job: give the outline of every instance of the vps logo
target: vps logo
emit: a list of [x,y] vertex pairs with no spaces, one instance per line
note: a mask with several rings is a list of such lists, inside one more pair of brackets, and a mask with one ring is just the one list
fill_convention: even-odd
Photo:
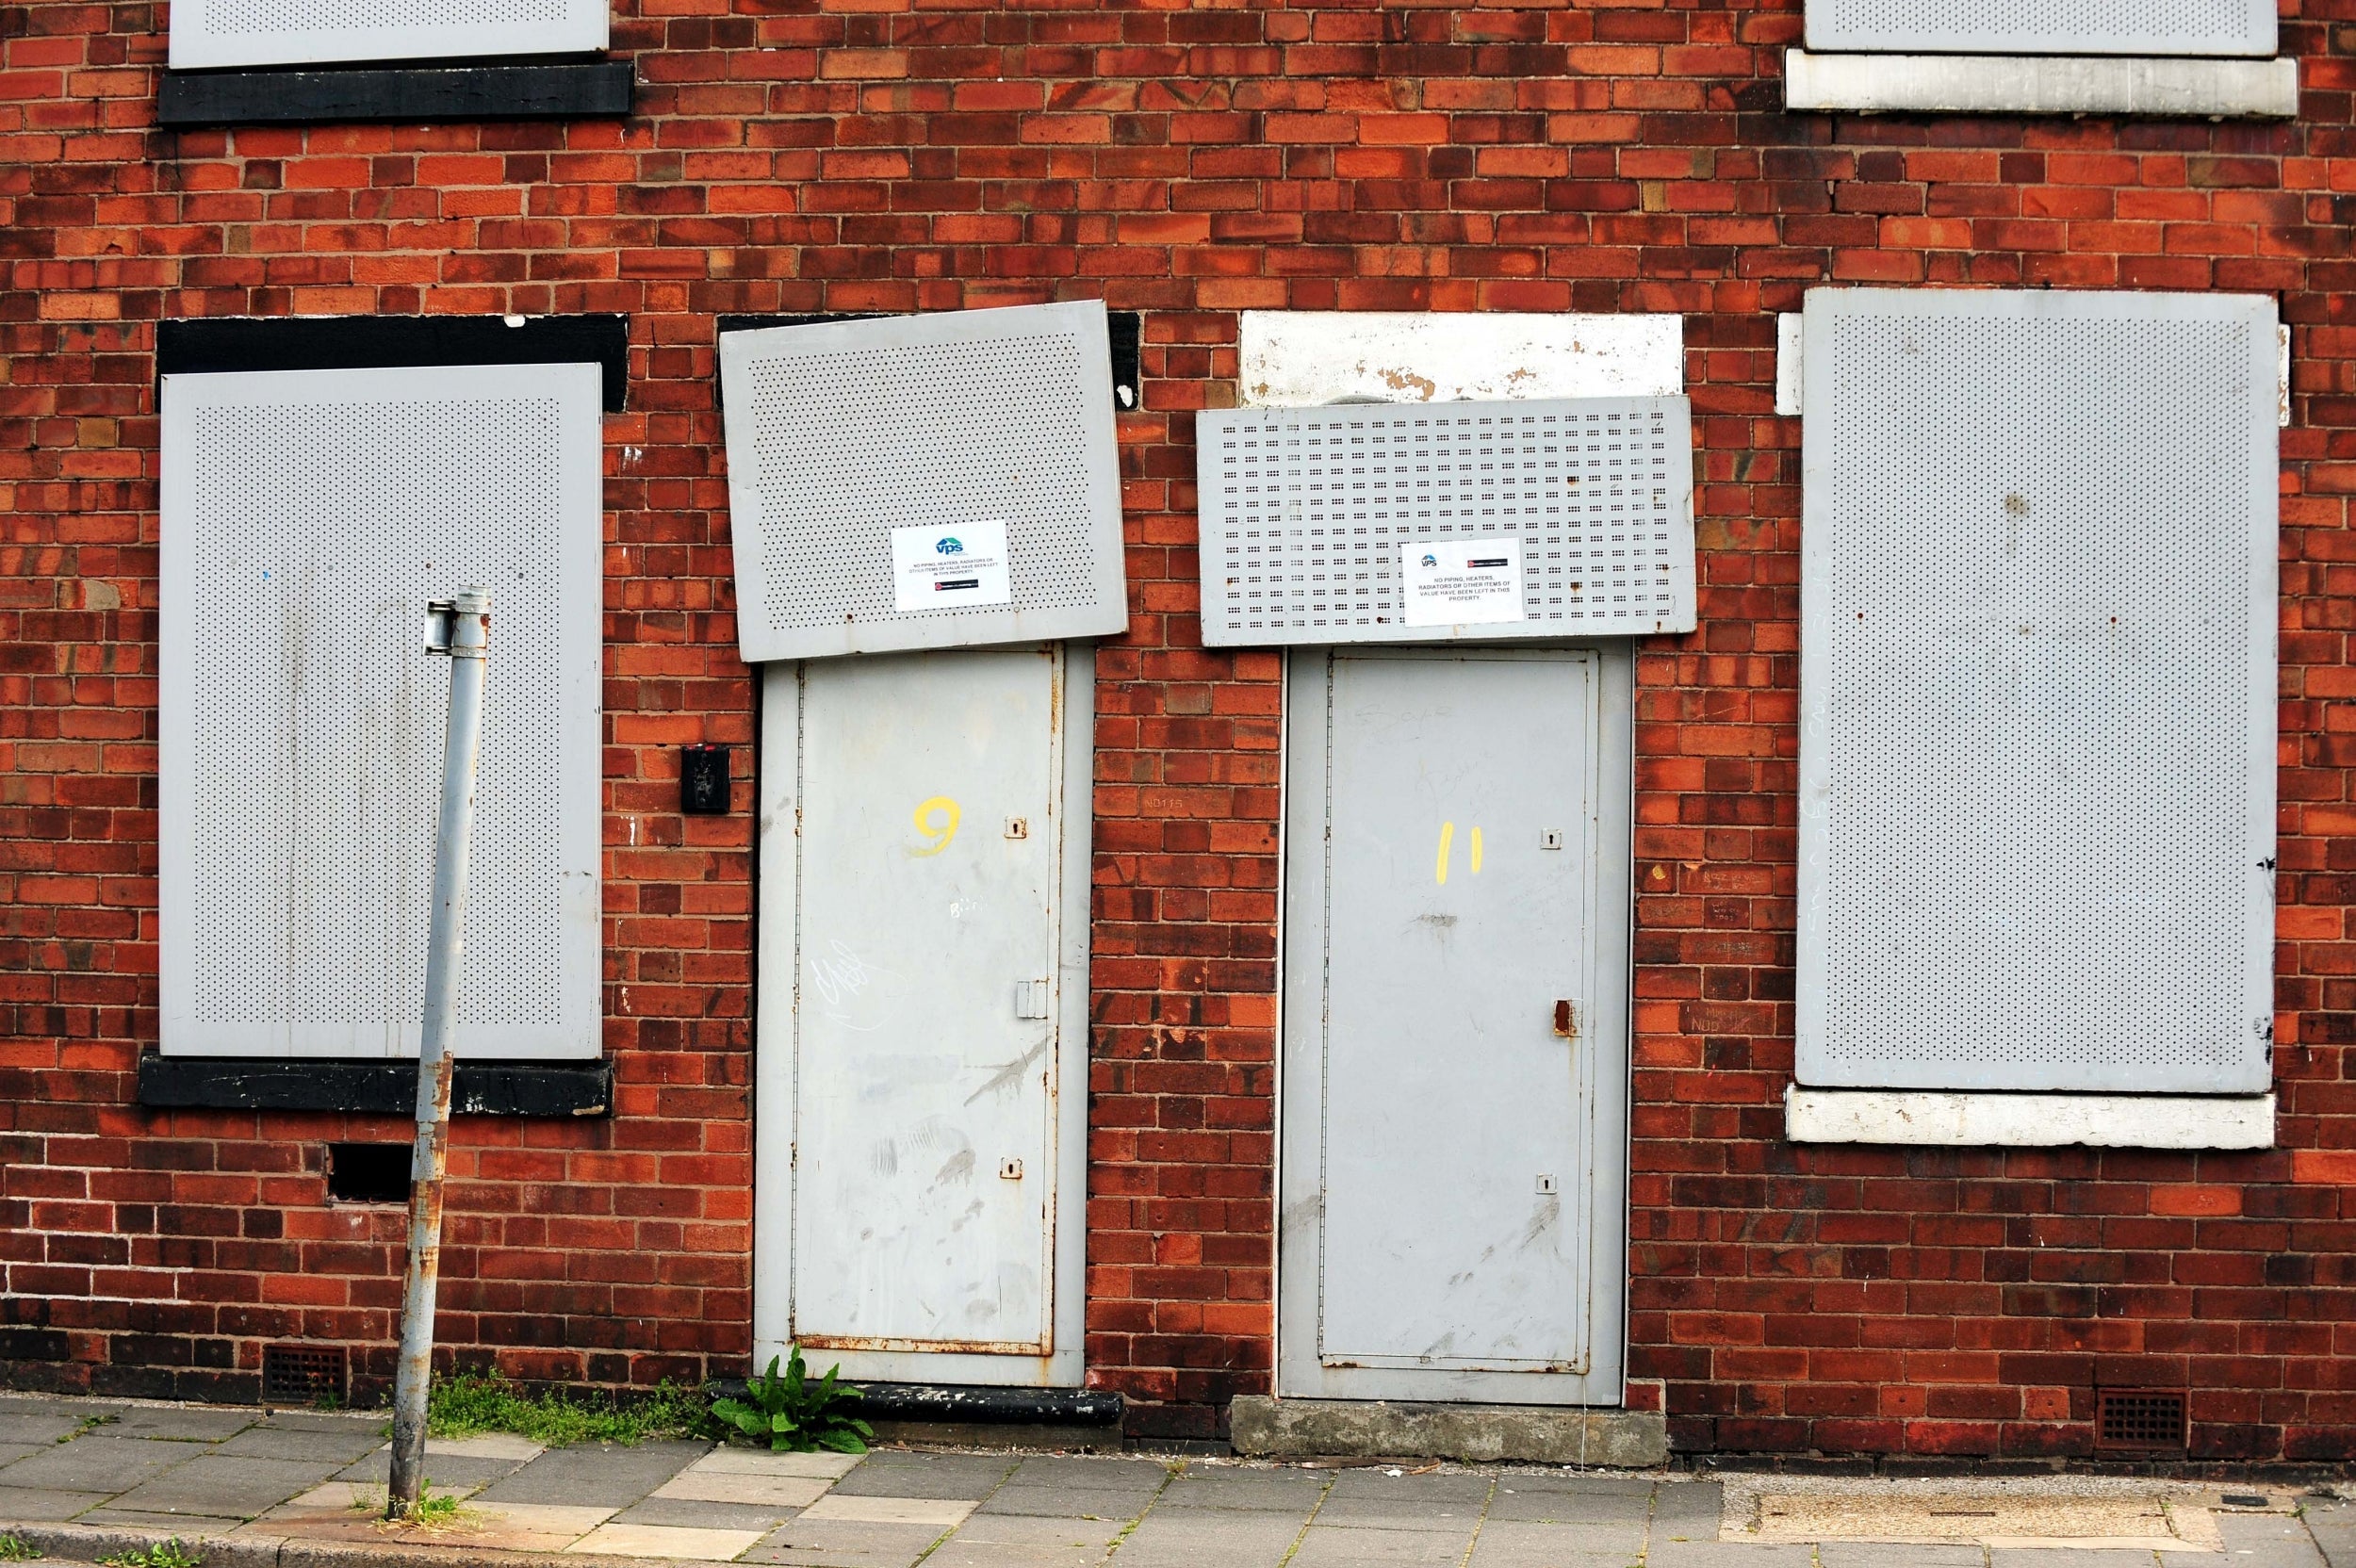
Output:
[[956,536],[944,536],[935,545],[936,552],[947,555],[963,553],[965,547]]

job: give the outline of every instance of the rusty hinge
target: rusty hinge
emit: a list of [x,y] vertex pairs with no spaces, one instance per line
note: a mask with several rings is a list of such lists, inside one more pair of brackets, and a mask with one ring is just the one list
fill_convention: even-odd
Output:
[[1557,1037],[1568,1039],[1577,1038],[1577,1024],[1574,1004],[1570,1000],[1558,1000],[1554,1003],[1553,1017],[1553,1032]]

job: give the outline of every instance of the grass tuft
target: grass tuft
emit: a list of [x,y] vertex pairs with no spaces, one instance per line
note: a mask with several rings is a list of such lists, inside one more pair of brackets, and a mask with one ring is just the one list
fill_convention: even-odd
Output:
[[551,1448],[590,1442],[630,1445],[655,1438],[710,1436],[715,1431],[708,1399],[699,1392],[664,1381],[646,1397],[618,1402],[553,1390],[533,1394],[495,1374],[461,1373],[434,1381],[428,1396],[428,1432],[438,1438],[461,1438],[485,1432],[511,1432]]
[[203,1561],[203,1553],[186,1545],[176,1536],[143,1549],[132,1549],[100,1560],[105,1568],[199,1568]]
[[44,1555],[40,1549],[11,1534],[0,1533],[0,1562],[26,1561],[41,1559]]

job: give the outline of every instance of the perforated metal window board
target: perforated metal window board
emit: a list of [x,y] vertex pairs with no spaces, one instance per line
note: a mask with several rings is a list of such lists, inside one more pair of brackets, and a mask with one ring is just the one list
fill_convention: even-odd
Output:
[[169,65],[177,71],[241,67],[582,54],[606,49],[610,35],[610,0],[174,0],[170,16]]
[[[1126,630],[1128,617],[1106,312],[1097,301],[723,333],[720,347],[741,650],[749,662],[1104,635]],[[1011,602],[902,612],[895,605],[892,536],[895,528],[967,526],[1003,522],[1007,537]]]
[[595,1057],[600,1052],[601,455],[598,366],[574,363],[170,376],[163,380],[159,735],[162,1050],[177,1055],[383,1057],[416,1054],[448,674],[424,651],[424,602],[471,581],[491,586],[495,603],[456,1049],[465,1056],[530,1059]]
[[1797,1044],[1799,1082],[1827,1087],[2248,1094],[2271,1081],[2277,547],[2274,307],[2264,297],[2013,291],[1821,289],[1806,299]]
[[2144,0],[2126,6],[2112,0],[1806,0],[1806,41],[1810,51],[2064,56],[2270,56],[2278,47],[2274,0]]
[[[1213,646],[1550,638],[1686,631],[1696,626],[1689,402],[1680,396],[1207,410],[1197,418],[1203,642]],[[1400,551],[1407,544],[1510,538],[1520,542],[1523,619],[1452,627],[1409,625]]]

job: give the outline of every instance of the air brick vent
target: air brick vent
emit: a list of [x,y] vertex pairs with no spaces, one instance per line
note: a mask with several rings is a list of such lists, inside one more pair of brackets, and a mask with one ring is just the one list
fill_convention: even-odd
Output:
[[2126,1390],[2098,1390],[2096,1446],[2099,1450],[2109,1452],[2182,1452],[2186,1446],[2186,1396],[2181,1391]]
[[340,1401],[345,1394],[347,1364],[345,1347],[311,1344],[278,1344],[265,1347],[263,1357],[264,1400],[274,1403],[314,1404],[323,1398]]

